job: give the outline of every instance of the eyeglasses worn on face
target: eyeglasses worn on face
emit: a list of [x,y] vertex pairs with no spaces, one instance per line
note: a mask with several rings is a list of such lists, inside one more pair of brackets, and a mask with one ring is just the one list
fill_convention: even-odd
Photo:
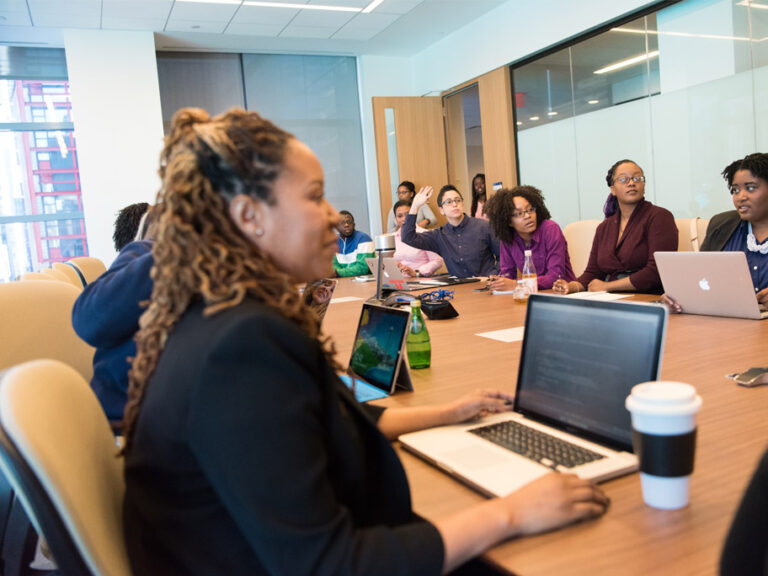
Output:
[[512,217],[518,219],[522,218],[526,215],[531,215],[535,213],[536,212],[535,208],[531,207],[530,209],[524,210],[516,211],[512,213]]
[[454,199],[449,199],[445,200],[442,202],[442,206],[457,205],[459,205],[463,203],[463,199],[459,198],[452,198]]
[[622,176],[615,179],[614,182],[619,182],[623,184],[627,184],[631,181],[635,183],[645,182],[645,176],[638,176],[630,177],[626,176]]

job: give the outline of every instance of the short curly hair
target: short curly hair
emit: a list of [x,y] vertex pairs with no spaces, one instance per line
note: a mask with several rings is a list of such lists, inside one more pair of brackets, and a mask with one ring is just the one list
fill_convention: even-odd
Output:
[[764,153],[754,153],[748,155],[742,159],[737,160],[726,166],[722,173],[723,178],[727,181],[729,189],[731,186],[736,173],[741,170],[748,170],[755,177],[768,181],[768,154]]
[[113,241],[116,252],[121,251],[123,247],[134,240],[137,234],[142,217],[150,207],[149,203],[144,202],[128,205],[118,212],[114,225]]
[[520,197],[528,201],[535,211],[537,218],[537,227],[541,225],[541,222],[551,218],[550,213],[546,207],[542,191],[532,186],[518,186],[511,189],[504,188],[492,195],[484,208],[484,213],[488,216],[491,229],[498,239],[506,244],[512,244],[516,235],[514,228],[510,224],[513,214],[516,210],[514,203],[514,197]]

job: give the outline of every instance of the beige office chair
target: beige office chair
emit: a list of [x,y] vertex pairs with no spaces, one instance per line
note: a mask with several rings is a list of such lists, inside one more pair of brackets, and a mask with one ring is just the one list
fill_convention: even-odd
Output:
[[704,240],[709,220],[698,217],[694,218],[681,218],[675,219],[679,234],[678,247],[678,251],[699,251],[700,247]]
[[89,385],[74,369],[58,361],[36,360],[12,368],[5,373],[0,384],[0,465],[39,532],[44,535],[61,574],[80,576],[130,576],[131,572],[124,541],[122,521],[122,508],[124,492],[123,459],[116,457],[118,448],[101,406]]
[[87,283],[91,283],[102,274],[106,271],[106,267],[102,261],[94,257],[78,257],[70,260],[68,262],[76,266],[82,273]]
[[581,220],[569,224],[564,228],[563,233],[566,239],[572,267],[575,275],[578,277],[583,273],[587,265],[595,233],[597,226],[603,221],[599,220]]
[[22,274],[19,278],[19,280],[24,282],[35,281],[57,281],[55,277],[39,272],[29,272]]
[[65,275],[58,271],[50,268],[44,268],[40,270],[41,274],[48,276],[54,280],[62,282],[69,283],[68,279]]
[[54,262],[52,265],[52,269],[57,272],[64,275],[71,284],[80,290],[84,287],[83,281],[79,272],[79,269],[62,262]]
[[19,363],[40,358],[50,358],[62,361],[73,367],[88,381],[92,378],[94,349],[76,335],[71,322],[72,307],[80,291],[68,282],[52,281],[36,281],[32,282],[15,282],[0,284],[0,343],[0,370]]

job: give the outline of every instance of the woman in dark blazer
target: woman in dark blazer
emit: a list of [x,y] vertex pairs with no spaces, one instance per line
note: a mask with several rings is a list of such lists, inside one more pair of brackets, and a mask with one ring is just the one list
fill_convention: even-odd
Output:
[[572,521],[602,514],[607,502],[600,489],[571,475],[549,474],[509,496],[484,502],[433,524],[413,517],[407,480],[390,440],[405,432],[505,409],[508,395],[484,391],[442,406],[384,410],[360,405],[338,377],[333,343],[321,334],[318,319],[299,294],[295,285],[331,274],[339,215],[324,198],[322,169],[311,149],[251,111],[234,110],[212,119],[201,110],[183,109],[176,113],[161,159],[158,235],[154,248],[153,291],[148,309],[141,319],[126,416],[124,525],[129,555],[135,574],[313,574],[437,574],[451,570],[504,538],[553,528]]
[[606,181],[611,191],[604,207],[605,219],[597,228],[587,266],[583,274],[574,281],[559,280],[552,286],[556,292],[565,293],[590,291],[662,293],[662,286],[653,254],[657,251],[676,251],[678,244],[678,232],[673,215],[666,209],[656,206],[645,200],[645,177],[641,168],[632,160],[620,160],[611,167],[606,176]]

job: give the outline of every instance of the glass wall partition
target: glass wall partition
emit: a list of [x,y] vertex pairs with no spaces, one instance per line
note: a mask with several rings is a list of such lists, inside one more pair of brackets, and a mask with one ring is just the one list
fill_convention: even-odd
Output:
[[563,226],[574,220],[602,217],[601,209],[608,191],[604,178],[607,170],[617,159],[632,158],[644,168],[648,180],[647,199],[671,210],[676,217],[709,216],[732,207],[719,171],[728,163],[751,152],[764,151],[768,142],[768,105],[762,95],[768,87],[768,12],[745,0],[686,0],[607,30],[512,70],[517,122],[517,143],[521,183],[538,186],[544,191],[554,218]]

